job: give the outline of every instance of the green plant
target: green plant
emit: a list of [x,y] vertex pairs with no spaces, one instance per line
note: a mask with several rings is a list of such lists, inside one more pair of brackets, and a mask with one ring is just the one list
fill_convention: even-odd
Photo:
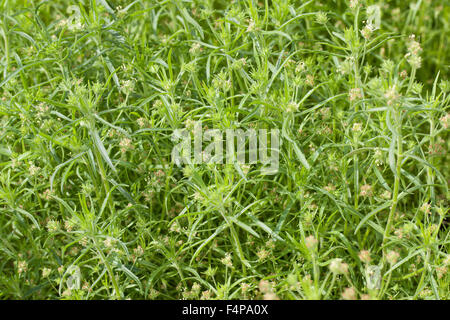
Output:
[[[448,167],[449,125],[449,28],[450,8],[437,1],[295,1],[291,0],[239,1],[121,1],[117,0],[51,1],[0,0],[0,297],[4,299],[342,299],[449,299]],[[238,163],[177,165],[171,160],[173,129],[191,128],[197,120],[207,129],[280,129],[280,167],[276,175],[263,175],[261,163],[244,165]]]

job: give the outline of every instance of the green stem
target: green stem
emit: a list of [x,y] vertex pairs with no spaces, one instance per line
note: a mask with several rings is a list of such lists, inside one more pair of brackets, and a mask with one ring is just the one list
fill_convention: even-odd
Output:
[[[427,167],[427,182],[429,186],[429,192],[430,190],[429,197],[433,206],[436,204],[435,198],[434,181],[434,177],[433,170],[429,167]],[[431,149],[434,145],[434,120],[433,116],[431,116],[430,121],[430,147]],[[431,158],[429,161],[431,165],[434,165],[433,160],[435,158]]]
[[[319,288],[320,288],[319,283],[319,276],[320,278],[319,270],[316,259],[316,253],[315,251],[311,253],[312,257],[313,266],[314,280],[314,288],[316,299],[320,299],[320,293],[321,295]],[[316,250],[315,248],[314,250]]]
[[103,163],[101,159],[101,156],[98,150],[96,149],[95,148],[95,152],[97,160],[103,182],[104,187],[105,191],[105,197],[108,197],[108,204],[112,214],[113,212],[113,205],[111,196],[108,196],[110,192],[110,188],[109,183],[106,177],[106,171],[105,171]]
[[121,299],[120,290],[117,282],[114,275],[111,267],[107,261],[106,258],[103,253],[99,248],[99,247],[95,238],[93,238],[94,242],[94,244],[102,260],[106,267],[109,274],[114,288],[115,294],[117,299]]
[[388,288],[389,284],[391,280],[392,273],[393,272],[389,273],[387,281],[384,283],[383,284],[380,290],[378,297],[378,299],[382,299],[382,298],[384,295],[386,288]]
[[428,266],[430,255],[430,249],[427,249],[426,257],[425,258],[423,271],[415,294],[413,298],[414,299],[419,295],[424,285],[425,277],[428,273]]
[[330,285],[328,291],[324,297],[324,299],[328,299],[329,295],[330,295],[332,290],[333,290],[336,278],[336,274],[333,273],[332,278],[331,284]]
[[4,19],[2,28],[3,30],[3,34],[5,50],[5,62],[4,75],[5,80],[6,78],[7,72],[9,64],[10,57],[9,54],[9,45],[7,35],[6,21]]
[[411,89],[415,79],[416,72],[416,68],[413,68],[411,74],[410,79],[406,93],[407,95]]
[[[398,133],[397,140],[397,155],[396,172],[394,184],[392,203],[383,239],[383,246],[385,245],[390,233],[391,227],[392,227],[393,219],[396,209],[398,201],[399,188],[400,184],[401,167],[402,159],[402,140],[401,125],[401,121],[398,121],[399,122],[397,126]],[[398,120],[399,116],[397,113],[396,117]]]

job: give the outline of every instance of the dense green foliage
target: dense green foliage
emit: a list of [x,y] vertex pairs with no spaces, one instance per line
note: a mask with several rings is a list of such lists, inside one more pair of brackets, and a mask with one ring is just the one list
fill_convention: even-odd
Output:
[[[197,299],[446,299],[450,298],[448,202],[449,156],[449,68],[450,8],[445,0],[404,0],[242,1],[212,0],[120,1],[116,0],[50,1],[0,0],[0,297],[4,299]],[[188,127],[201,120],[204,127],[222,129],[281,129],[280,169],[276,175],[262,175],[261,164],[201,164],[178,166],[171,161],[173,129]]]

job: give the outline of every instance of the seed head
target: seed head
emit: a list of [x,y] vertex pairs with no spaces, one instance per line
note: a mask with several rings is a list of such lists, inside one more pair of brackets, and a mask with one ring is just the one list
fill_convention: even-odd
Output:
[[133,80],[122,80],[121,83],[121,90],[125,95],[129,95],[134,89],[135,84]]
[[295,70],[297,72],[295,73],[300,73],[306,70],[306,66],[305,62],[301,61],[299,62],[298,63]]
[[408,47],[408,53],[412,55],[418,55],[422,50],[420,43],[415,40],[415,35],[411,35],[409,39],[410,39],[410,41]]
[[370,253],[368,250],[363,250],[359,252],[359,256],[358,254],[360,260],[365,263],[370,263],[371,260]]
[[431,205],[428,203],[423,203],[421,207],[420,206],[420,211],[421,211],[426,214],[430,214],[431,212]]
[[355,300],[357,299],[356,292],[354,288],[350,287],[351,288],[346,288],[342,293],[342,298],[345,300]]
[[305,246],[309,249],[311,250],[315,248],[318,244],[318,240],[312,235],[311,235],[305,238]]
[[29,171],[30,175],[34,176],[35,175],[39,172],[40,168],[40,167],[34,165],[34,163],[30,162],[29,163]]
[[319,12],[318,14],[317,12],[316,18],[316,22],[319,24],[324,25],[328,22],[328,18],[326,13],[324,12]]
[[19,274],[21,274],[27,271],[28,270],[28,266],[27,262],[22,260],[23,261],[18,261],[17,264],[17,270]]
[[128,138],[123,138],[119,143],[120,149],[122,153],[124,153],[129,150],[133,149],[132,140]]
[[363,29],[361,31],[362,36],[367,40],[369,39],[374,30],[373,24],[367,23]]
[[359,4],[359,0],[350,0],[349,2],[349,6],[351,9],[355,9]]
[[146,124],[146,119],[141,117],[142,118],[138,118],[137,121],[139,127],[143,128]]
[[263,248],[261,248],[257,253],[257,254],[259,261],[264,261],[270,254],[270,252]]
[[343,263],[341,258],[336,258],[332,260],[329,266],[330,271],[335,274],[346,274],[348,271],[348,265],[345,263]]
[[354,123],[352,129],[353,132],[361,132],[362,130],[362,123]]
[[50,233],[53,233],[59,230],[60,228],[59,222],[54,220],[49,220],[46,225],[47,229]]
[[51,273],[51,269],[44,267],[42,270],[42,276],[43,278],[47,278],[50,274]]
[[261,280],[259,283],[259,290],[263,293],[268,293],[272,291],[272,287],[269,281],[265,280]]
[[256,30],[257,30],[256,25],[253,19],[250,19],[249,22],[247,30],[247,32],[252,32]]
[[264,300],[279,300],[278,296],[273,292],[267,292],[269,293],[265,293],[263,297]]
[[290,113],[293,112],[297,111],[299,107],[299,104],[293,101],[292,101],[288,103],[286,107],[286,112]]
[[373,194],[372,186],[368,184],[367,184],[360,186],[360,196],[367,197],[371,197]]
[[71,289],[66,289],[62,294],[63,297],[67,297],[71,296],[72,292],[71,293]]
[[221,263],[225,265],[226,267],[231,268],[232,268],[233,264],[232,266],[232,260],[231,255],[232,254],[226,253],[224,258],[221,259]]
[[189,53],[195,56],[196,55],[198,55],[202,50],[201,45],[198,43],[194,43],[190,49],[189,48]]
[[310,87],[314,86],[314,75],[310,74],[309,73],[306,77],[305,83],[309,86],[312,86]]
[[450,122],[450,113],[449,113],[445,115],[439,119],[444,129],[448,129]]
[[440,266],[442,267],[437,267],[436,270],[438,278],[439,279],[440,279],[446,274],[448,270],[446,266]]
[[207,290],[203,291],[201,296],[201,300],[207,300],[211,299],[212,293],[210,290]]
[[329,183],[328,185],[323,188],[328,192],[332,192],[336,190],[336,188],[333,184]]
[[410,39],[408,46],[408,51],[405,57],[412,68],[417,69],[421,67],[422,60],[420,56],[419,55],[422,50],[420,43],[415,40],[415,35],[411,35],[409,39]]
[[242,293],[244,293],[244,294],[249,291],[250,287],[251,286],[247,283],[241,282],[240,286],[241,288]]
[[350,101],[354,101],[362,98],[362,92],[360,88],[354,88],[349,91],[349,99]]
[[389,251],[386,255],[386,259],[388,262],[388,263],[392,265],[395,264],[400,256],[398,252],[394,251]]
[[400,96],[397,90],[395,85],[391,87],[385,92],[384,96],[387,100],[387,104],[390,105],[397,101]]
[[445,259],[444,258],[443,264],[446,266],[450,265],[450,255],[449,253]]
[[110,248],[112,248],[115,243],[115,240],[113,238],[109,237],[107,237],[103,242],[105,246],[105,247]]

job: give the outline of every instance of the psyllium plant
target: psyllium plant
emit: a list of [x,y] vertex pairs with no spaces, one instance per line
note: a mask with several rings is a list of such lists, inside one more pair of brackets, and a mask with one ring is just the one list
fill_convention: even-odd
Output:
[[266,1],[122,1],[116,0],[54,1],[0,0],[0,297],[6,299],[446,299],[450,298],[449,254],[449,64],[450,8],[440,1],[373,1],[369,0],[309,1],[278,0]]

